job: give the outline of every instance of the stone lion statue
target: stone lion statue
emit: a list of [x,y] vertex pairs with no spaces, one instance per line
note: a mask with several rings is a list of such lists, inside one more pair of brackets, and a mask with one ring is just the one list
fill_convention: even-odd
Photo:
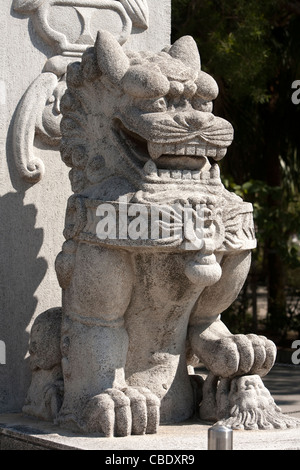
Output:
[[265,376],[273,365],[276,353],[275,345],[263,336],[231,334],[221,319],[221,314],[238,296],[249,271],[252,249],[256,246],[251,205],[225,189],[221,182],[218,161],[224,157],[233,137],[232,124],[212,114],[213,103],[219,92],[214,79],[202,70],[196,42],[187,35],[160,52],[126,52],[109,32],[99,31],[95,45],[84,53],[82,61],[68,65],[67,90],[60,104],[63,116],[61,153],[63,160],[70,168],[70,178],[74,194],[68,201],[64,235],[66,240],[56,262],[56,270],[63,293],[60,342],[63,395],[61,408],[54,406],[53,419],[64,427],[89,433],[102,433],[107,436],[122,436],[157,432],[159,423],[175,423],[188,419],[195,411],[195,395],[188,367],[196,357],[218,379],[232,379],[252,375]]

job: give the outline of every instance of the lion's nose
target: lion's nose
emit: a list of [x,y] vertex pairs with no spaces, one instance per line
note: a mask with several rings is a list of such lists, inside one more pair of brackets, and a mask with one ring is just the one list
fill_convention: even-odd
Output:
[[214,115],[210,113],[206,112],[198,111],[195,110],[187,112],[179,112],[174,115],[174,121],[180,125],[180,126],[185,127],[191,131],[194,131],[208,126],[212,124],[215,119]]

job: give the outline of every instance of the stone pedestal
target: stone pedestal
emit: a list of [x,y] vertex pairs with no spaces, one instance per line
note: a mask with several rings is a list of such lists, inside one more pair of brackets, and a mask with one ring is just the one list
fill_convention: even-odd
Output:
[[[50,424],[32,419],[25,419],[23,415],[0,415],[0,450],[90,450],[102,451],[99,455],[100,462],[104,463],[107,459],[119,459],[128,456],[148,461],[152,457],[152,463],[159,455],[182,456],[187,456],[200,464],[203,457],[201,451],[208,450],[208,433],[209,425],[193,421],[189,421],[175,426],[161,426],[158,434],[143,436],[129,436],[125,438],[101,438],[79,435],[64,431],[60,428]],[[295,429],[259,431],[233,431],[233,450],[300,450],[299,430]]]

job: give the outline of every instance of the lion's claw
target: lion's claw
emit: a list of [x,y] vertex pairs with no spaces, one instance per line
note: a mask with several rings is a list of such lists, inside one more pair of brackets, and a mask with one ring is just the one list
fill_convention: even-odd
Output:
[[103,433],[108,437],[116,436],[123,437],[133,434],[140,435],[147,433],[156,433],[159,423],[159,410],[160,400],[147,389],[143,388],[137,389],[129,387],[123,390],[115,389],[108,389],[104,392],[90,399],[85,408],[82,427],[84,427],[85,432],[94,433]]
[[213,335],[211,339],[207,332],[199,337],[200,343],[198,346],[199,356],[207,368],[215,375],[221,377],[231,377],[256,374],[262,377],[266,375],[273,366],[276,356],[276,347],[273,342],[262,336],[258,336],[253,334],[243,335],[224,335],[217,339]]

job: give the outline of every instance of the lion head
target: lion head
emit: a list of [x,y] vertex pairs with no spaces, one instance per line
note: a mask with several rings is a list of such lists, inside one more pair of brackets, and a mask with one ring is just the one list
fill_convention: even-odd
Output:
[[194,40],[187,35],[159,53],[147,52],[125,52],[115,38],[107,31],[99,31],[95,47],[87,50],[81,61],[69,65],[67,76],[68,89],[62,101],[62,159],[72,168],[70,176],[74,192],[109,199],[113,199],[124,193],[134,193],[139,190],[163,185],[191,188],[201,184],[201,180],[219,178],[214,162],[223,158],[233,138],[233,129],[229,122],[212,114],[212,103],[218,94],[218,86],[214,79],[202,70],[198,49]]

